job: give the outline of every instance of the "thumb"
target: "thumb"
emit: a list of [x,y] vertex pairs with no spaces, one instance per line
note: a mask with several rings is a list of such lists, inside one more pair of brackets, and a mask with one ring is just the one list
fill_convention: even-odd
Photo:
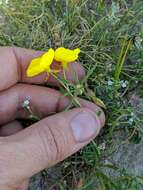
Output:
[[[74,153],[84,146],[89,143],[89,141],[96,137],[99,132],[101,128],[100,118],[95,113],[90,110],[86,108],[77,108],[67,112],[63,112],[46,118],[26,129],[12,136],[1,139],[0,147],[0,160],[3,160],[4,163],[2,164],[1,171],[3,174],[3,180],[11,180],[12,182],[26,179],[31,176],[38,172],[59,162],[63,160],[70,155]],[[2,154],[5,157],[1,159]]]

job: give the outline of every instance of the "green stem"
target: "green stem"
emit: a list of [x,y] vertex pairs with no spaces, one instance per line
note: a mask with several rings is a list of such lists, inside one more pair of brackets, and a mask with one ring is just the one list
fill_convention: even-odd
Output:
[[[115,75],[114,76],[115,80],[119,80],[120,76],[123,66],[123,65],[125,62],[125,60],[127,56],[128,51],[129,51],[132,40],[133,39],[130,39],[127,45],[127,48],[126,45],[127,39],[125,36],[125,40],[124,40],[122,48],[120,54],[117,64],[115,70]],[[125,54],[124,51],[124,49],[125,50]],[[125,49],[126,48],[126,51]]]

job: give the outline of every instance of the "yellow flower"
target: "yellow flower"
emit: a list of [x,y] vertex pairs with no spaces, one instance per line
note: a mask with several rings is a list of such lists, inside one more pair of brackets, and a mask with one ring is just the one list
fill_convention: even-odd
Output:
[[63,47],[59,47],[61,48],[57,48],[55,52],[54,59],[57,61],[62,63],[63,69],[67,69],[68,65],[68,63],[72,62],[78,59],[78,54],[80,53],[80,49],[78,48],[77,48],[73,50],[67,49]]
[[30,65],[29,65],[26,73],[28,77],[33,77],[43,72],[52,73],[56,73],[60,71],[61,70],[52,69],[52,67],[51,67],[54,60],[58,62],[58,64],[62,64],[63,69],[67,69],[68,65],[68,63],[72,62],[78,59],[78,54],[80,53],[80,49],[79,48],[72,50],[61,47],[55,50],[55,51],[51,48],[45,53],[41,56],[36,58],[31,61]]
[[51,72],[51,68],[50,67],[53,61],[54,57],[54,51],[51,47],[48,51],[49,52],[47,52],[40,57],[33,59],[30,64],[27,70],[27,75],[28,77],[32,77],[37,75],[43,72],[47,72],[49,73]]

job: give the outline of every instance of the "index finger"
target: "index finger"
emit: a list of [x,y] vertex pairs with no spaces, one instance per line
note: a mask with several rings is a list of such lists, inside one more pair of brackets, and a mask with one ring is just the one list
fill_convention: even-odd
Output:
[[[29,64],[32,59],[39,56],[43,54],[43,52],[39,51],[30,50],[22,48],[14,47],[0,47],[0,91],[10,87],[18,82],[26,83],[39,84],[44,84],[47,77],[47,73],[43,73],[37,76],[30,78],[29,79],[26,75],[26,70]],[[67,79],[73,82],[75,81],[75,70],[77,74],[79,79],[83,78],[84,74],[84,70],[82,66],[81,65],[76,63],[71,63],[73,64],[70,64],[68,69],[66,72]],[[47,82],[53,85],[57,85],[57,81],[51,76],[50,75]],[[60,73],[61,75],[63,74],[61,73]]]

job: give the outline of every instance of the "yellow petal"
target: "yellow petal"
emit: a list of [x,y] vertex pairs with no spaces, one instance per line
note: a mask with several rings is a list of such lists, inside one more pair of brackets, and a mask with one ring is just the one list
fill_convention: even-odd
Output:
[[80,49],[79,48],[75,48],[77,49],[73,50],[76,56],[78,56],[79,52],[80,54]]
[[26,73],[28,77],[32,77],[37,75],[44,71],[44,70],[40,65],[40,63],[41,57],[40,57],[33,59],[28,67],[27,72],[28,73]]
[[50,71],[50,67],[53,61],[54,57],[54,51],[51,47],[48,51],[47,53],[46,51],[46,53],[42,55],[40,62],[40,65],[44,70],[49,71]]
[[66,63],[72,62],[78,59],[78,54],[80,53],[80,49],[78,48],[73,50],[67,49],[63,47],[58,48],[56,49],[54,58],[56,61],[63,62],[63,63],[68,62]]

